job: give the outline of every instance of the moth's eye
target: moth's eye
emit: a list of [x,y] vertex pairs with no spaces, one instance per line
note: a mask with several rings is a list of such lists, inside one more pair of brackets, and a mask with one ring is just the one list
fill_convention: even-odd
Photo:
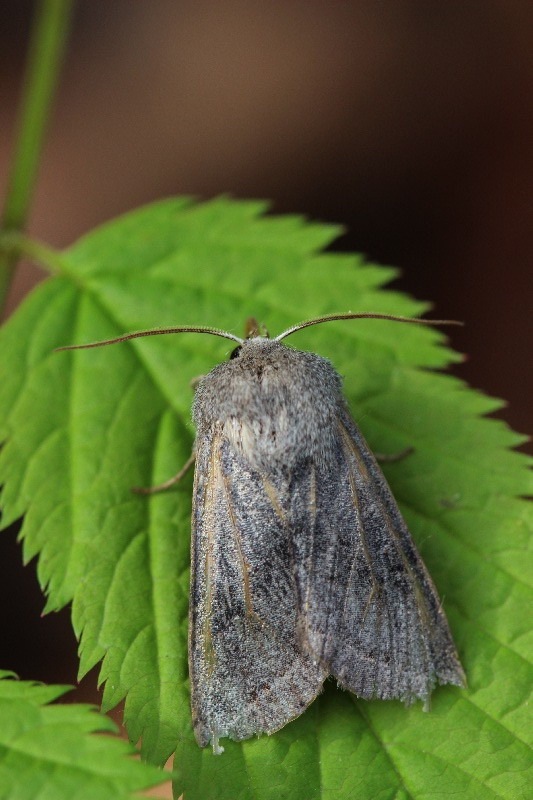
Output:
[[242,347],[243,346],[239,345],[232,351],[229,358],[230,358],[230,360],[238,357],[240,354]]

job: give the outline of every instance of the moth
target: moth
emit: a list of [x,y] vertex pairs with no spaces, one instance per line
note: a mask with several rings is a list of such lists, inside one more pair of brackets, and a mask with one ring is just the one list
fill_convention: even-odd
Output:
[[282,340],[303,328],[332,320],[370,318],[421,324],[448,323],[349,311],[301,322],[271,340],[252,320],[245,339],[215,328],[181,327],[134,332],[114,339],[60,349],[97,347],[144,336],[184,332],[207,333],[236,341],[231,357],[199,380],[192,407],[197,433],[194,454],[178,475],[155,489],[169,488],[195,459],[192,529],[189,658],[193,727],[198,744],[222,753],[219,740],[225,736],[237,740],[277,731],[302,713],[319,694],[328,675],[360,698],[400,699],[408,704],[420,698],[426,705],[436,684],[464,685],[465,678],[437,592],[415,546],[385,478],[350,413],[342,391],[342,380],[328,359],[289,347]]

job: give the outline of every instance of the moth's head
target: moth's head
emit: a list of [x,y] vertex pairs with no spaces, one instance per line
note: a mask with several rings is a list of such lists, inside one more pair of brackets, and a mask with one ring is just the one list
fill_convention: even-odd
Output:
[[268,330],[253,317],[249,317],[246,321],[245,326],[245,335],[243,340],[230,352],[229,360],[233,360],[241,357],[244,353],[248,353],[259,350],[263,343],[271,342]]

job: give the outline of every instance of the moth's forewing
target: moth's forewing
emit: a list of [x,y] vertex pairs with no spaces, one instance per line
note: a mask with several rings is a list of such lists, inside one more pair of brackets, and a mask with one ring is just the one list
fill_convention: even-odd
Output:
[[[300,714],[319,693],[327,673],[309,654],[300,650],[297,632],[298,602],[290,532],[287,516],[287,487],[271,485],[269,477],[251,469],[244,459],[215,428],[198,431],[194,502],[189,652],[193,722],[196,738],[202,747],[225,736],[238,740],[262,733],[272,733]],[[280,505],[271,502],[274,493],[280,497]]]
[[464,685],[464,676],[436,590],[415,546],[386,481],[370,450],[347,411],[342,408],[331,441],[330,464],[325,467],[319,462],[313,465],[314,476],[307,495],[300,490],[293,498],[293,518],[300,520],[295,530],[297,548],[308,556],[300,558],[297,574],[304,605],[305,638],[309,649],[344,687],[365,698],[398,698],[409,703],[418,697],[426,701],[436,683]]

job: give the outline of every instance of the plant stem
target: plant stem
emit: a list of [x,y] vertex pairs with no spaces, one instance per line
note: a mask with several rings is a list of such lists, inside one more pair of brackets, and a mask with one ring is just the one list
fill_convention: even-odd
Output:
[[[4,231],[23,231],[26,223],[52,100],[64,52],[73,4],[73,0],[39,0],[32,26],[29,45],[24,85],[17,127],[15,150],[9,177],[1,226]],[[4,305],[17,260],[14,254],[0,254],[0,310]]]
[[67,262],[63,260],[61,253],[36,240],[32,239],[20,232],[14,230],[4,231],[0,230],[0,259],[6,256],[16,262],[19,258],[27,258],[46,269],[50,274],[68,273],[68,266]]

